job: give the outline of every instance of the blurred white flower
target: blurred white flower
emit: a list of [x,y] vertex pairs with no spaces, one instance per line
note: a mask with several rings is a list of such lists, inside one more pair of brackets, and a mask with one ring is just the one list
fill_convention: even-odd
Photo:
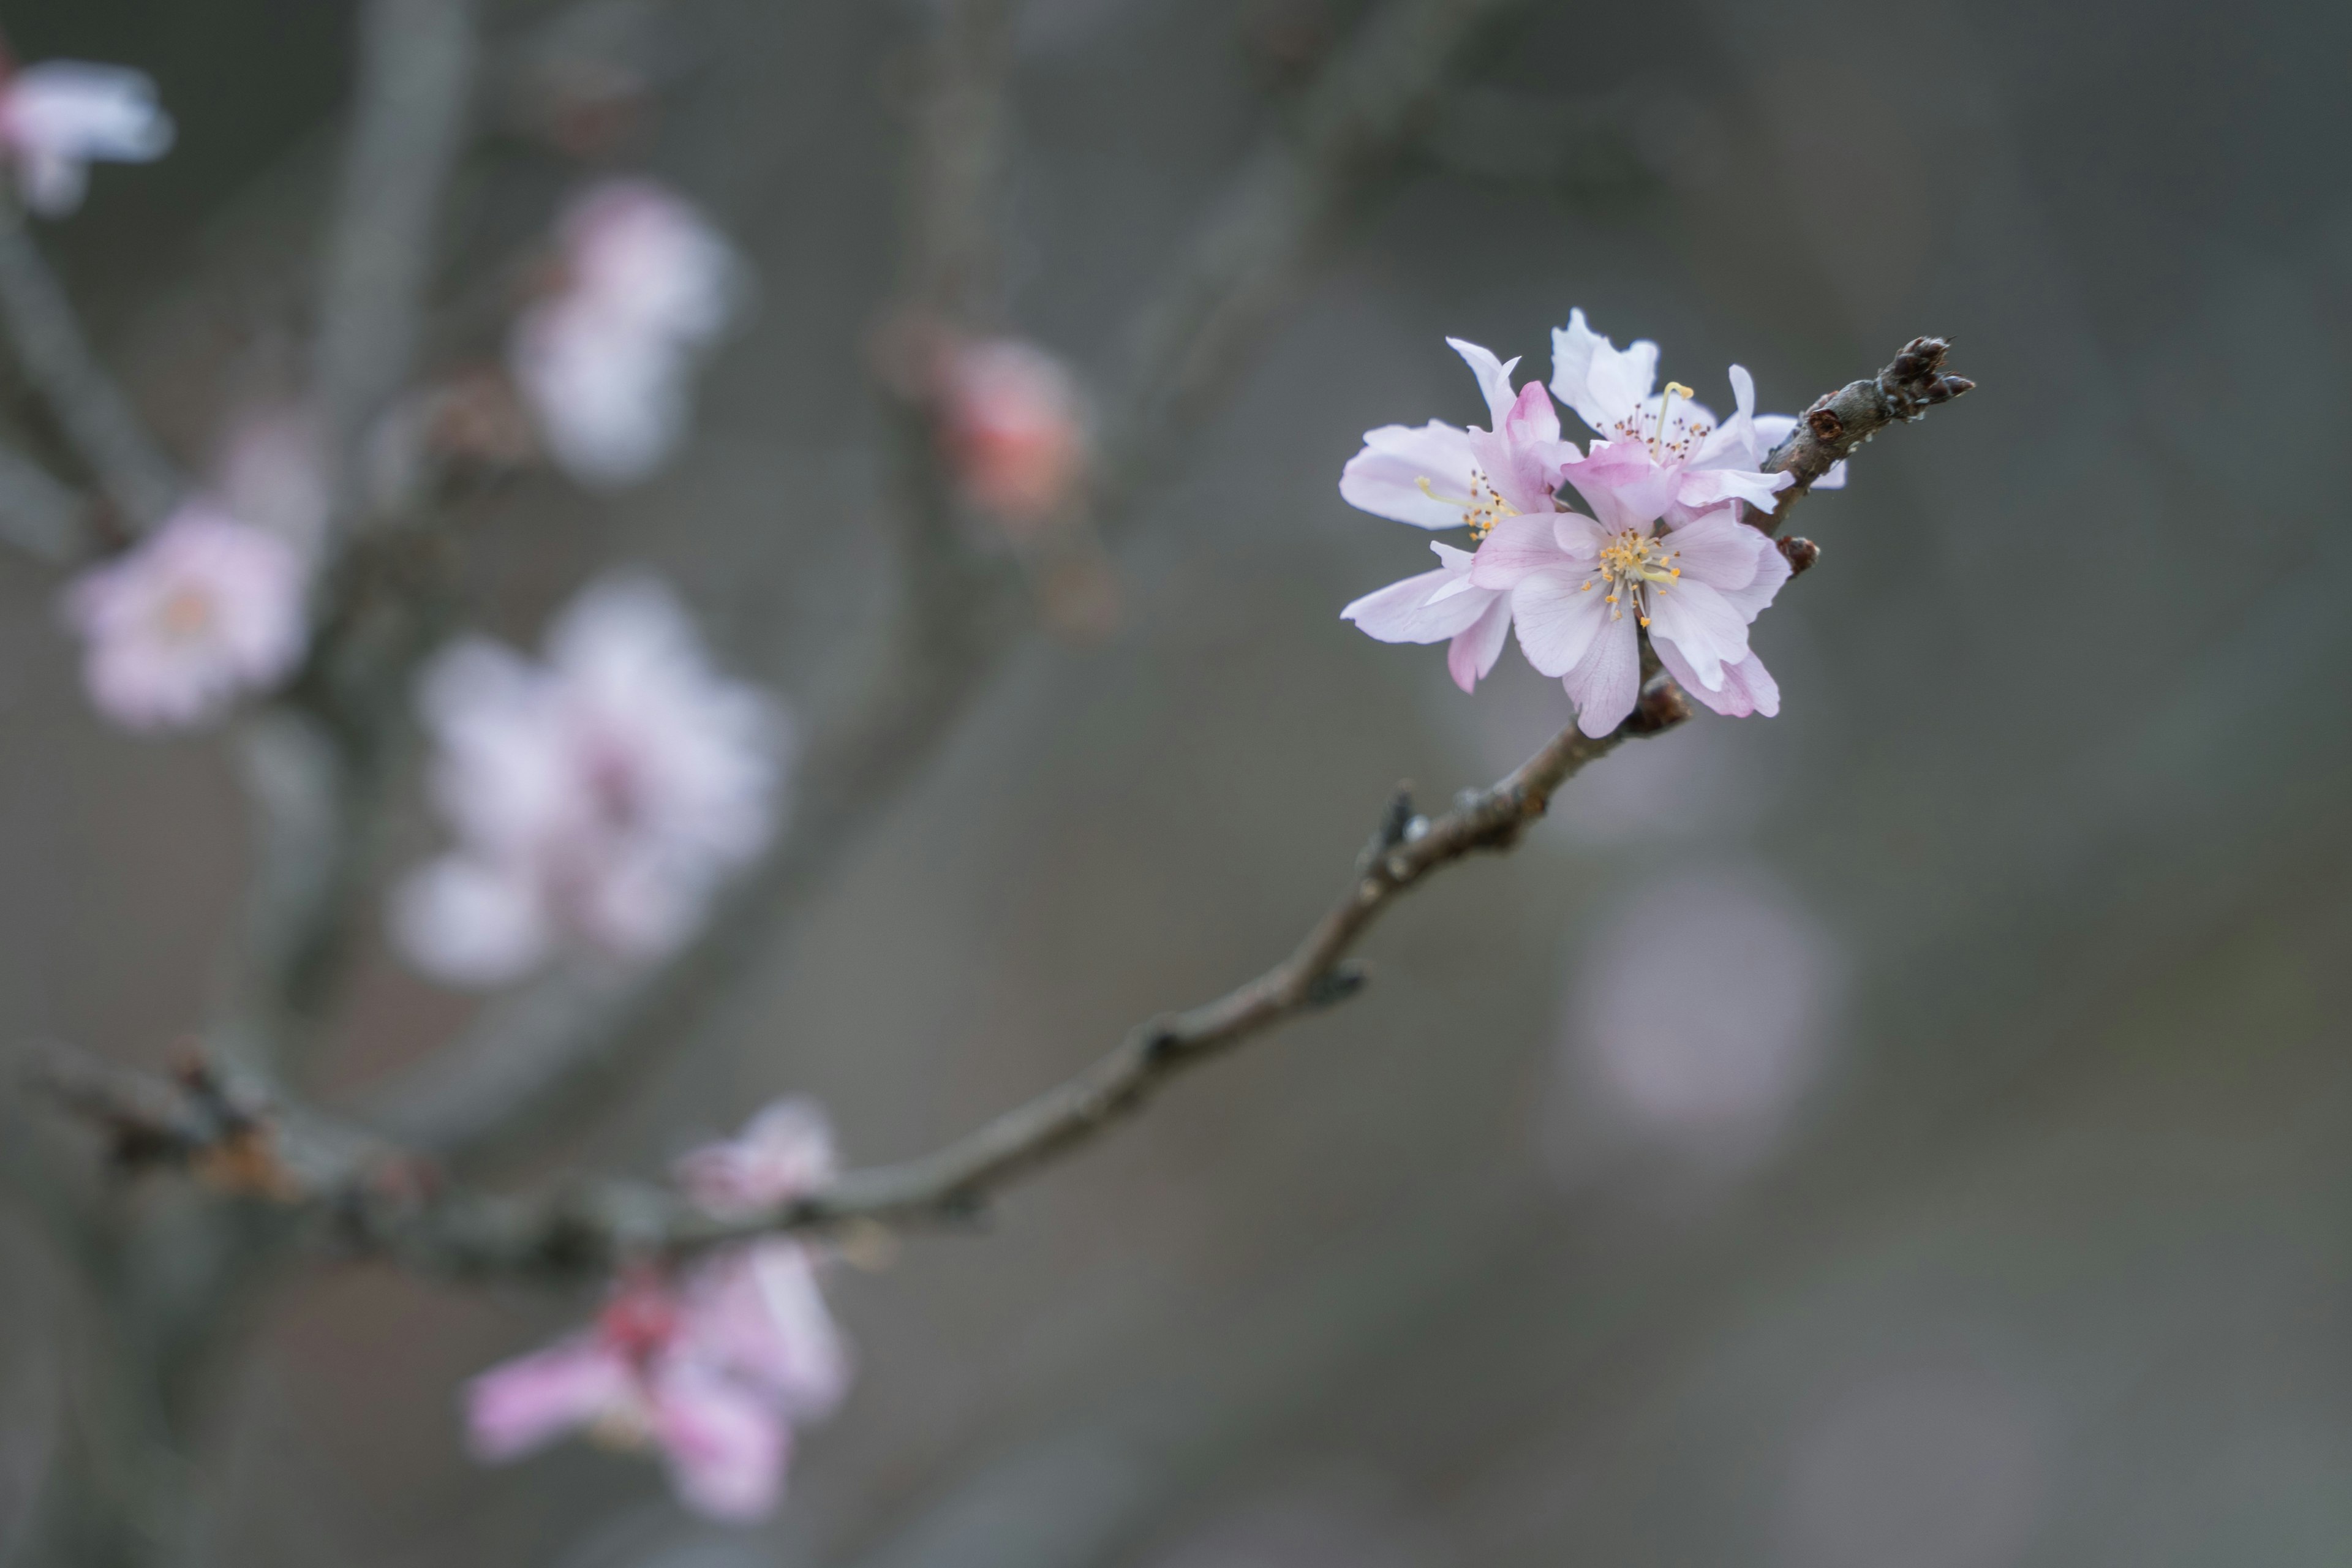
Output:
[[742,293],[742,266],[730,244],[688,202],[649,181],[613,180],[593,187],[570,207],[560,226],[562,280],[556,291],[527,309],[515,324],[509,346],[509,365],[554,461],[583,484],[611,488],[643,479],[670,454],[685,432],[690,408],[688,380],[699,359],[726,326]]
[[[1553,1140],[1563,1146],[1597,1131],[1585,1114],[1597,1090],[1601,1106],[1643,1132],[1678,1144],[1709,1163],[1740,1165],[1768,1149],[1822,1065],[1843,983],[1843,959],[1835,942],[1785,884],[1759,869],[1717,868],[1675,875],[1639,892],[1593,933],[1571,966],[1564,1044],[1570,1054],[1558,1094]],[[1574,1172],[1578,1151],[1564,1146],[1553,1150],[1563,1174]]]
[[276,684],[297,666],[307,644],[305,563],[299,552],[277,534],[242,522],[202,502],[184,504],[153,534],[122,556],[88,570],[68,585],[63,601],[66,617],[85,641],[85,681],[92,701],[110,720],[136,730],[184,729],[216,719],[241,695]]
[[1031,343],[1009,338],[959,343],[944,352],[940,368],[942,434],[951,466],[967,501],[1016,528],[1045,523],[1069,504],[1083,476],[1086,458],[1085,408],[1076,382],[1061,362]]
[[454,851],[414,874],[394,895],[392,929],[403,948],[424,972],[454,984],[488,986],[515,979],[567,944],[633,961],[668,953],[690,934],[723,879],[762,849],[774,827],[792,737],[788,719],[760,692],[711,669],[688,614],[665,586],[648,578],[620,575],[592,584],[553,626],[543,666],[481,638],[469,638],[438,655],[421,679],[423,720],[437,747],[433,795],[458,839]]
[[89,162],[149,162],[162,156],[173,143],[175,127],[156,102],[154,83],[145,73],[127,68],[60,60],[18,69],[0,80],[0,147],[13,166],[21,197],[31,209],[47,215],[66,214],[79,206],[86,191]]

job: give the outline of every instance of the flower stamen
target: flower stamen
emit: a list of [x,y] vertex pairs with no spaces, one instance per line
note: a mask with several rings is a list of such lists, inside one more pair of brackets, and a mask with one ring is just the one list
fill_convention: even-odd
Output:
[[1500,495],[1483,473],[1473,471],[1470,497],[1466,499],[1439,494],[1428,475],[1416,477],[1416,486],[1424,495],[1445,505],[1458,507],[1462,510],[1464,525],[1470,529],[1473,544],[1481,542],[1503,518],[1523,515],[1518,509]]

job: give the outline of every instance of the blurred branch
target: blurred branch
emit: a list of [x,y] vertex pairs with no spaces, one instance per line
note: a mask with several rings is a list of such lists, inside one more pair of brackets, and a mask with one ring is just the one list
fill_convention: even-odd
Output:
[[14,198],[0,197],[0,316],[27,377],[117,512],[131,529],[142,531],[161,521],[173,507],[183,485],[176,468],[155,443],[121,390],[93,354],[65,291],[40,252]]
[[477,50],[473,0],[371,0],[363,12],[355,120],[328,251],[314,374],[329,469],[337,489],[337,520],[347,521],[354,505],[362,446],[368,429],[403,388],[414,361],[425,290],[433,269],[443,194],[467,131]]
[[1524,5],[1527,0],[1387,0],[1358,29],[1309,86],[1289,121],[1255,151],[1184,255],[1171,281],[1137,320],[1129,384],[1108,455],[1123,489],[1137,485],[1182,434],[1194,426],[1276,313],[1291,299],[1308,263],[1340,233],[1379,180],[1399,168],[1414,138],[1429,127],[1464,58],[1488,27]]
[[1916,422],[1927,409],[1967,394],[1976,384],[1970,380],[1942,371],[1950,342],[1940,337],[1916,337],[1875,377],[1856,381],[1813,402],[1759,466],[1764,472],[1794,472],[1800,483],[1783,493],[1774,510],[1757,522],[1769,535],[1777,532],[1791,508],[1832,468],[1894,422]]
[[83,495],[58,480],[36,461],[0,446],[0,540],[38,559],[57,565],[69,563],[92,542],[89,502]]

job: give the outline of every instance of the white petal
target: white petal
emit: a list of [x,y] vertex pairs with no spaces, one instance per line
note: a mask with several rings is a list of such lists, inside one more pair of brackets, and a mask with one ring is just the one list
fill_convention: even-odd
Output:
[[1450,337],[1445,341],[1469,365],[1478,381],[1489,411],[1488,429],[1500,432],[1517,400],[1509,377],[1520,360],[1501,362],[1486,348]]
[[1349,504],[1374,514],[1427,529],[1461,528],[1475,463],[1466,432],[1433,420],[1421,428],[1390,425],[1366,433],[1364,447],[1345,466],[1339,492]]
[[1467,575],[1457,569],[1443,568],[1393,584],[1353,602],[1343,608],[1341,619],[1351,621],[1377,640],[1391,643],[1428,643],[1449,639],[1475,623],[1495,601],[1495,592],[1475,588],[1435,601],[1436,594]]
[[1573,310],[1567,328],[1554,330],[1552,392],[1598,434],[1609,437],[1628,433],[1617,426],[1636,417],[1654,384],[1659,350],[1655,343],[1641,340],[1621,353],[1608,340],[1591,331],[1580,309]]
[[1748,652],[1745,618],[1715,589],[1687,577],[1650,595],[1653,640],[1672,640],[1690,664],[1703,688],[1713,690],[1722,684],[1722,666],[1743,659]]
[[1596,739],[1612,732],[1633,710],[1638,700],[1640,685],[1638,642],[1635,619],[1631,616],[1606,621],[1584,658],[1564,677],[1563,685],[1577,707],[1579,729]]
[[432,863],[413,875],[394,892],[390,915],[394,941],[418,968],[436,979],[466,987],[490,987],[520,978],[546,956],[550,935],[537,892],[518,874],[455,855]]

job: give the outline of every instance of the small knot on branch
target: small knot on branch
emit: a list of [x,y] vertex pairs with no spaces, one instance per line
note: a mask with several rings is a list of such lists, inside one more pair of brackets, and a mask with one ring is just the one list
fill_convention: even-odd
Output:
[[1644,737],[1662,733],[1680,724],[1691,717],[1692,710],[1687,699],[1676,684],[1670,679],[1664,679],[1643,690],[1633,711],[1624,722],[1624,731],[1631,737]]
[[1370,875],[1393,848],[1407,840],[1416,816],[1410,784],[1401,784],[1391,797],[1370,839],[1357,858],[1356,870],[1360,878]]
[[1826,443],[1836,441],[1844,432],[1843,421],[1831,405],[1835,394],[1826,395],[1807,409],[1803,416],[1806,425],[1817,439]]
[[1815,564],[1821,555],[1821,546],[1809,539],[1797,536],[1785,536],[1775,541],[1776,545],[1789,564],[1791,576],[1802,574]]

